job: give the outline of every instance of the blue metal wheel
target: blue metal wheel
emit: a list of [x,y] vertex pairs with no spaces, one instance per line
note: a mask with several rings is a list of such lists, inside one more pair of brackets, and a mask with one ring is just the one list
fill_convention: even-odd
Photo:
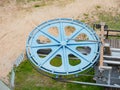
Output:
[[[39,68],[39,69],[52,74],[61,75],[66,75],[75,74],[83,71],[91,67],[98,61],[100,52],[99,47],[100,49],[100,42],[98,37],[94,31],[89,27],[83,23],[80,22],[75,20],[63,18],[59,18],[61,19],[56,19],[45,22],[35,28],[30,34],[27,41],[26,48],[27,55],[30,60],[35,66]],[[60,59],[61,64],[58,66],[51,64],[51,60],[56,57],[56,56],[62,59]],[[70,57],[76,57],[79,61],[80,62],[75,65],[72,65],[70,62]],[[41,51],[45,51],[43,50],[47,50],[48,54],[44,56],[46,57],[40,57],[38,52]],[[48,31],[51,29],[52,32]],[[77,59],[74,59],[73,62],[74,64],[74,61]],[[59,59],[58,62],[54,62],[57,63],[59,63]],[[67,27],[68,29],[68,30],[66,29]]]

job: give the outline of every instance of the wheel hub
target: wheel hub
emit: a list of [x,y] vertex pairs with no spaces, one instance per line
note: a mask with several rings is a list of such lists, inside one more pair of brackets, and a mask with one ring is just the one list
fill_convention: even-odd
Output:
[[62,41],[61,44],[62,46],[66,46],[67,45],[66,41]]

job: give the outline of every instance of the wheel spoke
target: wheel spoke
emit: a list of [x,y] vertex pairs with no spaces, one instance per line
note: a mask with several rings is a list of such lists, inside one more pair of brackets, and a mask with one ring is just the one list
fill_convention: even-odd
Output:
[[80,34],[80,33],[84,28],[79,29],[81,30],[76,30],[73,34],[67,41],[68,42],[75,37]]
[[68,71],[69,67],[68,69],[69,65],[68,55],[66,51],[66,48],[63,46],[62,50],[63,48],[62,60],[62,61],[64,68],[65,72],[68,73]]
[[53,59],[57,54],[58,51],[59,53],[59,51],[61,47],[62,46],[59,47],[55,50],[54,50],[43,60],[39,66],[42,66],[47,62]]
[[50,48],[61,45],[59,44],[39,44],[37,45],[33,45],[29,47],[34,48],[39,48],[37,49],[41,48],[39,49],[44,48]]
[[89,46],[94,45],[99,43],[97,42],[90,42],[86,41],[82,41],[80,42],[76,42],[68,43],[68,45],[81,46]]
[[47,33],[42,31],[42,30],[39,31],[50,39],[54,40],[55,42],[59,43],[59,41],[55,38]]
[[88,59],[79,52],[72,49],[68,46],[67,47],[71,52],[73,54],[77,57],[82,60],[84,60],[90,63],[91,63]]
[[63,24],[60,20],[60,24],[59,28],[60,26],[59,32],[61,33],[59,33],[61,40],[61,41],[65,40],[65,33],[63,25]]

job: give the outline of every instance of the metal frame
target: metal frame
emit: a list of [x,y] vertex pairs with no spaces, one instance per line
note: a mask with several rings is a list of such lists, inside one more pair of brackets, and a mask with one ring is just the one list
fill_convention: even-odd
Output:
[[[102,66],[99,71],[98,67],[96,66],[97,68],[95,68],[99,73],[96,73],[96,74],[99,74],[94,76],[94,75],[88,75],[88,74],[86,75],[86,74],[84,74],[82,75],[81,73],[80,76],[83,76],[86,77],[86,76],[92,76],[92,77],[95,77],[93,79],[96,80],[96,83],[92,83],[92,82],[83,82],[83,81],[81,82],[81,81],[74,81],[75,80],[59,79],[59,78],[55,80],[61,81],[61,82],[74,83],[74,84],[92,85],[92,86],[102,86],[102,87],[110,87],[110,88],[120,88],[120,85],[117,84],[111,84],[112,81],[111,81],[111,78],[114,78],[114,79],[119,79],[112,76],[111,76],[111,73],[112,73],[112,67],[109,66]],[[101,76],[101,81],[102,79],[105,78],[100,75],[103,74],[104,71],[108,71],[106,72],[107,73],[106,76],[108,79],[106,80],[106,82],[103,81],[103,82],[99,82],[99,81],[97,82],[97,80],[96,77],[100,77]],[[100,74],[100,73],[102,73]],[[104,82],[104,83],[103,82]]]
[[107,87],[116,88],[120,88],[120,86],[119,85],[115,85],[103,84],[94,83],[86,82],[75,81],[69,80],[61,80],[59,81],[65,82],[78,84],[89,85],[96,86]]
[[[32,63],[39,69],[52,74],[56,74],[56,79],[57,80],[64,82],[67,82],[79,84],[91,85],[109,87],[120,88],[120,85],[112,85],[111,83],[111,79],[116,77],[113,77],[111,76],[114,71],[112,71],[112,67],[102,65],[100,68],[96,68],[98,72],[96,72],[97,76],[100,76],[100,74],[105,75],[103,79],[106,75],[107,77],[106,83],[102,83],[102,79],[100,83],[98,78],[98,82],[97,82],[97,78],[96,81],[97,83],[92,83],[88,82],[74,81],[63,79],[58,79],[58,77],[57,76],[64,75],[76,74],[85,70],[93,66],[94,63],[96,63],[100,55],[100,49],[99,51],[100,45],[100,41],[98,37],[94,31],[91,28],[80,22],[75,20],[63,18],[60,19],[56,19],[45,22],[35,28],[30,34],[27,41],[26,45],[26,49],[27,55]],[[74,66],[69,65],[68,55],[71,54],[76,55],[77,59],[83,60],[81,61],[83,62],[78,65],[73,67]],[[80,52],[76,51],[76,47],[79,46],[88,46],[91,48],[92,52],[87,56],[83,55]],[[51,65],[50,66],[50,61],[57,55],[61,55],[62,59],[62,65],[59,67],[55,67]],[[44,49],[47,48],[51,48],[52,50],[51,54],[45,55],[46,57],[42,59],[37,54],[37,50],[40,49]],[[43,35],[45,36],[51,40],[51,43],[44,43],[39,44],[36,42],[38,37],[41,35]],[[75,27],[76,31],[70,36],[66,36],[65,33],[64,28],[67,26],[71,26]],[[57,37],[52,36],[48,31],[49,28],[54,26],[58,28],[59,32],[59,36]],[[80,34],[81,33],[82,33],[86,34],[89,38],[89,40],[85,40],[78,42],[77,43],[75,37]],[[103,64],[119,64],[118,62],[114,61],[103,60]],[[102,57],[109,58],[115,58],[117,57],[111,56],[104,56]],[[111,49],[111,50],[119,52],[119,50],[115,49]],[[104,73],[105,70],[107,73],[108,74]],[[87,75],[82,75],[85,76]],[[89,61],[88,59],[89,57]],[[88,74],[87,76],[89,76]]]
[[106,37],[104,38],[108,39],[109,36],[116,37],[120,37],[120,35],[116,34],[117,35],[110,35],[109,32],[113,32],[120,33],[120,30],[104,30],[108,33],[105,34]]
[[[71,19],[63,18],[59,18],[61,19],[56,19],[45,22],[40,25],[33,30],[30,34],[27,41],[26,47],[26,51],[29,58],[31,62],[40,69],[46,72],[58,75],[66,75],[75,74],[83,71],[93,66],[95,62],[99,59],[100,52],[99,47],[100,49],[100,41],[98,37],[95,32],[91,28],[84,24],[78,21]],[[56,67],[51,65],[50,62],[56,55],[60,55],[62,59],[62,64],[60,67]],[[75,66],[71,66],[69,63],[68,55],[69,55],[72,54],[77,57],[77,58],[81,60],[81,63]],[[48,54],[45,58],[41,58],[37,55],[37,51],[40,49],[47,49],[45,48],[49,48],[52,50],[50,54]],[[76,47],[79,47],[77,46],[86,47],[84,46],[89,47],[91,48],[91,52],[87,55],[83,55],[83,54],[76,50]],[[71,39],[75,39],[80,33],[83,33],[87,35],[90,41],[85,41],[77,42],[74,40]],[[42,35],[50,39],[52,43],[42,44],[36,42],[38,37],[40,36]],[[59,31],[59,36],[57,37],[55,37],[49,33],[48,34],[48,29],[52,27],[57,27]],[[75,32],[72,33],[72,35],[68,36],[65,35],[65,30],[64,30],[66,26],[71,26],[75,28],[76,29]],[[97,42],[92,42],[92,41],[96,41]]]

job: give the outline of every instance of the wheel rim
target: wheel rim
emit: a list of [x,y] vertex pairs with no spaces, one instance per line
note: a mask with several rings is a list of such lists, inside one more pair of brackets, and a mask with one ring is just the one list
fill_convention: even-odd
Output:
[[[97,61],[99,57],[99,39],[95,32],[90,28],[84,24],[78,21],[70,19],[60,18],[62,19],[56,19],[45,22],[40,25],[33,30],[30,34],[27,41],[26,48],[27,55],[30,60],[36,66],[40,69],[46,72],[59,75],[64,75],[75,74],[83,71],[93,66],[96,61],[97,63]],[[55,66],[51,64],[51,60],[58,55],[61,57],[61,62],[62,62],[60,66]],[[50,49],[50,51],[48,55],[45,56],[47,57],[42,58],[37,54],[38,50],[43,50],[45,49]],[[80,61],[81,62],[76,65],[74,65],[74,66],[70,64],[70,61],[69,56],[72,55],[78,58]],[[66,35],[66,33],[65,28],[69,26],[74,27],[75,29],[75,31],[69,35]],[[40,36],[43,36],[50,40],[46,43],[38,43],[37,41]],[[58,31],[58,35],[56,36],[49,32],[48,29],[53,27],[56,27]],[[80,34],[84,34],[87,36],[87,40],[80,41],[76,41],[76,40]],[[79,51],[78,49],[81,49],[89,46],[90,50],[89,54],[86,55],[81,52],[83,50]],[[93,42],[94,41],[96,42]]]

